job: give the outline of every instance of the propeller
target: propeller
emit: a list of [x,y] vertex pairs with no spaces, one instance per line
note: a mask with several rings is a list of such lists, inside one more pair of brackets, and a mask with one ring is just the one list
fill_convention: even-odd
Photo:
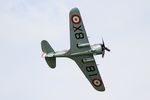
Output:
[[106,46],[105,48],[105,44],[103,38],[102,39],[102,45],[101,43],[102,51],[102,58],[103,58],[105,54],[105,50],[109,52],[110,52],[110,48],[109,50]]

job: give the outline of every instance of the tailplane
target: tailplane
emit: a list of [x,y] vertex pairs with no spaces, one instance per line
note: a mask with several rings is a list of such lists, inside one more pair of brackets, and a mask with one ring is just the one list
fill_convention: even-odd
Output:
[[56,57],[47,57],[46,55],[50,54],[51,52],[51,54],[55,53],[55,52],[48,42],[46,40],[42,40],[41,42],[41,46],[42,50],[45,54],[45,59],[47,63],[49,66],[49,67],[54,68],[56,67]]

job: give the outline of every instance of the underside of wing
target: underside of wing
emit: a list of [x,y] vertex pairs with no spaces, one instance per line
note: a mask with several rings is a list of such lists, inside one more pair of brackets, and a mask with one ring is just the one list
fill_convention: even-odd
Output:
[[82,20],[79,10],[77,8],[73,8],[70,12],[69,16],[70,26],[70,49],[71,53],[80,52],[87,50],[88,50],[92,47],[90,47],[88,39],[86,33]]
[[86,77],[94,88],[99,91],[104,91],[105,89],[102,79],[99,72],[93,56],[94,55],[83,55],[81,56],[75,56],[71,58],[77,63],[77,64],[80,68]]

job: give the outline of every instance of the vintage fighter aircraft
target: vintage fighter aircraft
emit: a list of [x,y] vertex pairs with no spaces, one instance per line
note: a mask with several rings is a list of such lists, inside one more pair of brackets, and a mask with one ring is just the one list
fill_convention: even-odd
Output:
[[93,55],[97,55],[101,54],[103,58],[104,57],[105,51],[111,51],[106,47],[105,46],[104,42],[102,39],[102,44],[98,44],[90,45],[88,40],[84,26],[82,20],[80,13],[78,9],[79,8],[73,8],[70,12],[69,21],[70,19],[70,50],[68,50],[60,52],[55,52],[46,40],[42,40],[41,44],[42,50],[44,53],[43,57],[44,56],[46,61],[49,66],[49,67],[54,68],[56,67],[56,57],[66,57],[70,58],[75,61],[80,68],[81,70],[92,85],[96,90],[100,91],[104,91],[105,89],[102,79],[98,70],[97,65],[93,56]]

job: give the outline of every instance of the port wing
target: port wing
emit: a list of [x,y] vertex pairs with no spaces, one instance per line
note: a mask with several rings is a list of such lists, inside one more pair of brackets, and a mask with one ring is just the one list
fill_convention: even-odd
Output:
[[70,12],[69,16],[70,24],[70,51],[71,53],[80,52],[87,50],[90,50],[91,48],[89,44],[89,43],[86,33],[82,20],[80,13],[78,9],[79,8],[73,8]]

